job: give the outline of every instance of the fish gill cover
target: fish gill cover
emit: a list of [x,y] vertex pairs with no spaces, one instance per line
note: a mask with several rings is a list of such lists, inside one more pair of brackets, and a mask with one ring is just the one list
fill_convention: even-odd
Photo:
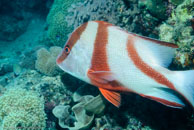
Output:
[[[193,114],[188,107],[181,109],[172,109],[134,94],[126,95],[122,95],[122,106],[118,109],[114,107],[101,97],[98,96],[99,92],[96,88],[85,83],[61,71],[57,66],[55,61],[59,52],[74,29],[85,22],[93,20],[99,20],[108,22],[120,27],[128,31],[169,42],[173,42],[179,46],[170,69],[194,69],[194,42],[193,38],[194,34],[194,1],[192,0],[27,0],[1,0],[0,3],[0,98],[0,114],[0,129],[12,127],[18,130],[24,128],[29,130],[33,127],[41,129],[48,129],[59,130],[63,128],[96,130],[105,129],[141,130],[150,129],[179,129],[183,130],[190,129],[194,129],[193,119]],[[20,107],[20,110],[12,110],[17,108]],[[15,97],[13,103],[11,102],[13,97]],[[31,106],[36,103],[35,107]]]

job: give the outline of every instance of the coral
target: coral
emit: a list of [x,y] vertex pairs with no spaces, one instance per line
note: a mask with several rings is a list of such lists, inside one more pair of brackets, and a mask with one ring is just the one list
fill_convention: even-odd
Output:
[[32,91],[28,91],[24,89],[18,88],[14,88],[7,90],[0,98],[0,118],[1,122],[0,124],[0,128],[4,130],[17,129],[15,130],[24,129],[31,129],[44,130],[46,123],[45,121],[46,117],[44,110],[44,101],[43,97],[38,97],[40,96],[36,93]]
[[[187,58],[183,56],[189,55],[188,56],[188,57],[192,57],[193,53],[191,48],[194,46],[194,37],[193,33],[194,31],[192,27],[192,21],[194,14],[194,1],[192,0],[185,0],[183,3],[178,6],[177,7],[172,13],[170,18],[163,24],[159,27],[159,35],[160,39],[164,41],[176,43],[180,48],[178,55],[176,57],[175,62],[177,62],[181,64],[183,68],[186,67],[190,66],[194,66],[192,60],[194,59],[191,59],[191,62],[187,63],[185,63]],[[179,54],[182,53],[188,53],[186,54]],[[179,57],[180,56],[182,57]]]
[[[139,25],[145,25],[147,24],[145,20],[143,20],[144,13],[143,15],[141,15],[141,11],[138,7],[138,1],[136,0],[129,0],[125,1],[119,0],[121,1],[115,0],[105,0],[107,1],[101,0],[96,1],[94,0],[87,0],[84,2],[72,5],[68,10],[69,13],[66,19],[68,26],[74,26],[74,29],[85,22],[93,20],[99,20],[108,22],[121,27],[127,30],[128,31],[140,33],[140,29],[138,28],[142,28],[137,26]],[[144,24],[138,24],[138,21],[140,21],[142,20]],[[87,10],[87,14],[85,11],[83,10]],[[154,22],[150,22],[148,23],[152,23]]]
[[[13,73],[9,73],[3,76],[0,76],[0,95],[4,92],[6,88],[13,88],[13,86],[17,88],[21,88],[29,90],[32,90],[37,92],[41,94],[40,95],[44,97],[45,102],[44,106],[45,110],[45,112],[47,115],[47,126],[50,128],[54,128],[53,124],[55,124],[57,123],[52,113],[52,110],[55,106],[60,105],[69,105],[73,103],[72,97],[73,93],[67,89],[67,88],[63,83],[61,80],[61,75],[53,76],[54,77],[43,75],[35,70],[25,69],[19,74],[21,75],[15,76],[16,75],[12,72]],[[78,82],[77,84],[76,82],[75,86],[79,86]],[[64,79],[67,80],[67,78]]]
[[51,46],[48,52],[45,48],[42,48],[37,51],[37,59],[35,64],[35,68],[44,74],[49,75],[56,75],[57,73],[58,72],[59,72],[58,66],[56,64],[56,59],[58,55],[62,50],[62,48],[54,46],[52,48]]
[[83,1],[84,0],[55,0],[49,13],[47,17],[48,29],[48,36],[51,41],[52,41],[52,45],[62,46],[61,47],[65,44],[65,43],[68,37],[68,34],[72,32],[73,30],[72,26],[70,27],[67,26],[68,23],[65,21],[65,17],[66,17],[68,13],[67,11],[68,7],[70,7],[72,3]]
[[[85,108],[84,110],[84,105],[90,100],[94,97],[90,95],[88,95],[81,98],[80,102],[72,107],[72,111],[74,112],[75,116],[75,117],[72,116],[68,110],[70,108],[69,104],[68,106],[57,106],[53,109],[53,113],[59,120],[59,125],[63,128],[67,128],[71,130],[86,129],[88,129],[90,126],[94,118],[94,114],[90,114],[90,115],[87,114]],[[71,127],[72,123],[74,124],[74,127]]]
[[[6,86],[6,88],[19,87],[25,89],[27,89],[37,91],[42,95],[44,96],[45,101],[46,105],[52,104],[57,105],[61,104],[62,105],[67,105],[72,103],[72,98],[70,97],[74,94],[71,91],[67,90],[63,83],[62,83],[60,75],[52,77],[48,76],[42,76],[41,74],[34,70],[23,70],[19,76],[15,77],[13,73],[8,75],[5,75],[0,78],[0,85],[2,84],[2,86]],[[45,109],[47,109],[46,106]],[[3,83],[1,83],[2,81]],[[26,78],[27,77],[29,78]]]
[[184,2],[184,0],[170,0],[168,1],[175,5],[178,5]]
[[[155,37],[157,32],[153,29],[162,21],[157,18],[153,16],[146,10],[140,7],[139,6],[138,0],[103,0],[87,0],[83,2],[75,2],[77,3],[71,2],[73,3],[70,7],[69,5],[71,4],[66,5],[66,1],[56,0],[55,1],[49,14],[47,18],[48,28],[48,35],[49,37],[52,41],[54,45],[56,45],[63,46],[65,43],[69,34],[77,27],[85,22],[93,20],[99,20],[106,21],[113,24],[121,27],[129,31],[141,34],[148,36],[149,35]],[[158,15],[158,12],[154,13]],[[166,13],[160,13],[161,15]],[[155,10],[156,11],[159,9]]]
[[20,74],[22,72],[22,68],[19,66],[21,65],[15,64],[13,66],[13,71],[16,76]]
[[[72,107],[68,105],[64,106],[60,105],[55,107],[53,110],[53,114],[59,119],[59,125],[63,128],[67,128],[71,130],[83,129],[87,129],[90,127],[95,115],[99,115],[103,113],[105,106],[105,105],[103,102],[101,95],[99,95],[95,97],[88,95],[82,96],[77,93],[75,95],[75,92],[73,96],[74,102],[78,102],[77,104]],[[71,109],[75,115],[75,117],[69,114],[71,113],[69,111],[70,107]],[[74,124],[74,127],[71,127],[72,124]]]
[[172,32],[174,31],[174,28],[168,24],[165,23],[161,25],[160,26],[159,28],[160,32],[159,36],[162,41],[170,42],[175,43],[175,40]]
[[[117,15],[118,14],[116,10],[117,10],[117,4],[119,4],[119,2],[115,0],[105,0],[107,1],[101,0],[96,1],[94,0],[87,0],[87,1],[72,5],[68,10],[69,14],[67,15],[66,20],[68,24],[68,26],[72,26],[73,24],[74,29],[85,22],[93,20],[101,20],[109,22],[113,24],[115,24],[118,22],[119,18]],[[87,12],[83,11],[87,9]]]
[[167,7],[164,0],[140,0],[139,3],[140,6],[146,6],[146,9],[150,11],[152,15],[160,19],[166,19],[167,17],[166,13]]

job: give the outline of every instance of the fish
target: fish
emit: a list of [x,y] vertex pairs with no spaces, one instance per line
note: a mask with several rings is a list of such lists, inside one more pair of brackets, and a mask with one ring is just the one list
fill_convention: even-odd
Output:
[[57,58],[56,63],[62,70],[75,77],[99,88],[99,90],[106,99],[116,107],[120,107],[121,103],[121,93],[135,93],[141,96],[158,102],[170,107],[177,108],[183,108],[188,104],[194,107],[194,70],[179,71],[171,70],[168,68],[171,63],[176,50],[179,47],[175,44],[166,42],[138,35],[127,31],[119,27],[104,21],[90,21],[83,24],[73,31],[66,43],[65,42],[64,48]]

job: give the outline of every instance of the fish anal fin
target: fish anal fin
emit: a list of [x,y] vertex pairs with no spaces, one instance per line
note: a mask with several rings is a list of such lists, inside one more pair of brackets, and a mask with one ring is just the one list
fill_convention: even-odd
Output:
[[185,105],[178,102],[172,101],[171,101],[161,98],[153,96],[151,96],[140,94],[141,96],[147,98],[158,102],[164,105],[175,108],[183,108],[184,106]]
[[121,105],[121,97],[120,93],[108,90],[101,88],[99,88],[100,91],[105,98],[111,103],[115,106],[118,107]]

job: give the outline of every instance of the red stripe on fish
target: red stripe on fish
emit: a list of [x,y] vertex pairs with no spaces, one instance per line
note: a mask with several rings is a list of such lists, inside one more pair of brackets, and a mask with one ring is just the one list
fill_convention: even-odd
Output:
[[[93,84],[97,86],[102,89],[99,89],[106,99],[113,104],[118,107],[120,106],[120,103],[121,99],[120,94],[112,91],[109,91],[108,88],[111,87],[111,84],[107,81],[102,78],[104,73],[104,77],[108,77],[107,76],[106,72],[110,72],[110,69],[108,65],[107,57],[106,48],[108,41],[108,34],[107,27],[111,25],[111,24],[101,21],[96,21],[98,24],[98,28],[94,45],[94,49],[92,58],[91,63],[91,67],[88,71],[88,76]],[[96,74],[92,74],[93,72],[97,72],[100,71],[101,73],[99,78],[99,73],[96,77]],[[103,89],[104,87],[106,89]],[[102,72],[103,71],[105,72]]]
[[[81,34],[83,33],[86,28],[88,23],[84,23],[84,24],[80,26],[72,33],[70,38],[68,39],[67,44],[66,42],[63,52],[62,50],[62,54],[57,58],[57,63],[59,64],[67,57],[70,52],[70,51],[72,48],[80,38]],[[67,49],[69,49],[69,52],[66,51],[68,50],[64,50]]]
[[139,69],[145,74],[156,81],[157,82],[166,86],[174,90],[175,90],[175,87],[174,86],[166,77],[155,70],[150,66],[144,62],[138,54],[135,47],[134,40],[136,40],[132,37],[134,36],[130,36],[129,38],[128,36],[127,47],[128,53],[129,57],[130,57],[137,68]]
[[94,45],[94,49],[91,64],[91,70],[96,71],[110,71],[107,60],[106,47],[106,46],[108,42],[108,36],[107,27],[112,24],[100,24],[101,22],[102,21],[96,22],[100,23],[98,25],[98,30],[96,35],[96,39]]

